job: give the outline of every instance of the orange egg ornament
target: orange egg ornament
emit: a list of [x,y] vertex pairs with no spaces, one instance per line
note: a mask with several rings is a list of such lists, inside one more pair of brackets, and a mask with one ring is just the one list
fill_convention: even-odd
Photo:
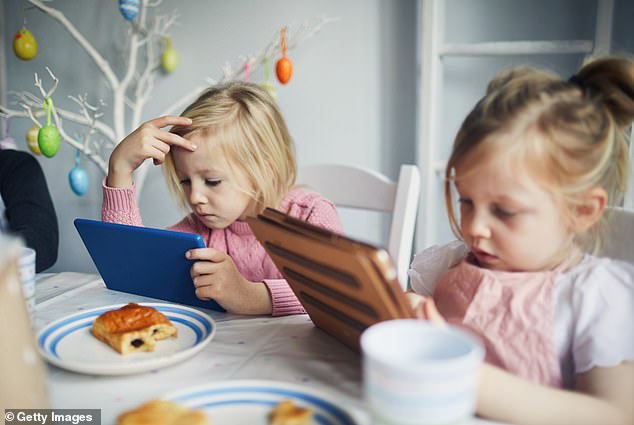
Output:
[[293,66],[291,60],[284,56],[277,61],[276,66],[276,74],[278,79],[282,84],[286,84],[290,79],[292,74]]

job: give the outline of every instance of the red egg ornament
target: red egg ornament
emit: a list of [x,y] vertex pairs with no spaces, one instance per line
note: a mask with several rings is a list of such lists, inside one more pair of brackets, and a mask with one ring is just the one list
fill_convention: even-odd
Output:
[[276,74],[278,79],[282,84],[286,84],[290,80],[292,75],[293,65],[290,59],[286,57],[283,57],[277,61],[276,66]]

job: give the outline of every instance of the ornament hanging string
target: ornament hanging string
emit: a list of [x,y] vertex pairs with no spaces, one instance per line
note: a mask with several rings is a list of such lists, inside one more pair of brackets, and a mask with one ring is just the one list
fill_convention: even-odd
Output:
[[43,108],[47,115],[47,120],[46,125],[51,125],[51,116],[53,108],[53,103],[51,98],[49,96],[49,98],[43,100]]
[[283,27],[281,30],[281,48],[282,56],[285,57],[286,57],[287,47],[287,42],[286,37],[288,28],[287,27]]
[[250,69],[251,67],[250,60],[248,57],[247,60],[244,66],[245,70],[243,71],[245,72],[244,76],[244,80],[248,82],[250,79]]

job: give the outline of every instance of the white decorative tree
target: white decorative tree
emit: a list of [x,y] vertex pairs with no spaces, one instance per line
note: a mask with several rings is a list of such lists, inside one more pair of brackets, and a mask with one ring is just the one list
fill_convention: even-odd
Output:
[[[78,112],[52,107],[50,112],[52,121],[59,132],[61,140],[77,149],[97,166],[106,175],[109,152],[130,132],[140,125],[143,109],[149,99],[161,67],[161,51],[169,47],[169,31],[179,17],[173,12],[169,15],[159,13],[160,0],[140,0],[137,17],[130,21],[125,47],[126,65],[119,76],[109,63],[63,13],[41,0],[25,0],[60,23],[95,63],[112,92],[112,123],[103,121],[103,110],[107,105],[100,99],[97,104],[89,104],[87,93],[70,97],[78,106]],[[269,61],[284,48],[291,50],[320,31],[324,25],[337,19],[321,17],[304,24],[295,31],[287,33],[286,46],[282,46],[280,35],[276,33],[270,43],[259,52],[241,57],[236,67],[227,62],[223,68],[221,78],[206,78],[203,83],[190,89],[179,99],[174,100],[162,114],[176,114],[208,87],[220,82],[241,78],[245,73],[251,72]],[[46,116],[45,102],[52,98],[60,80],[48,66],[46,70],[51,80],[47,88],[36,72],[34,86],[39,90],[39,96],[28,91],[8,92],[22,109],[13,109],[0,104],[0,113],[10,117],[28,118],[39,127],[43,127],[38,118]],[[137,193],[141,193],[148,167],[146,163],[137,171],[135,181]],[[70,135],[64,128],[64,119],[85,128],[82,135]]]

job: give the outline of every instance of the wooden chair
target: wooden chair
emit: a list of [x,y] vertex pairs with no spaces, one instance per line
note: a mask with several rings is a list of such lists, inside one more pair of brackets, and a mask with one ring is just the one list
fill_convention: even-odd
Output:
[[399,281],[403,289],[407,289],[408,279],[407,273],[411,260],[415,225],[420,193],[420,175],[418,167],[414,165],[401,165],[398,181],[394,182],[382,174],[365,168],[335,164],[317,164],[303,167],[299,170],[298,183],[306,186],[320,193],[333,202],[338,207],[361,209],[365,210],[391,213],[391,222],[387,246],[387,250],[391,256],[396,267]]

